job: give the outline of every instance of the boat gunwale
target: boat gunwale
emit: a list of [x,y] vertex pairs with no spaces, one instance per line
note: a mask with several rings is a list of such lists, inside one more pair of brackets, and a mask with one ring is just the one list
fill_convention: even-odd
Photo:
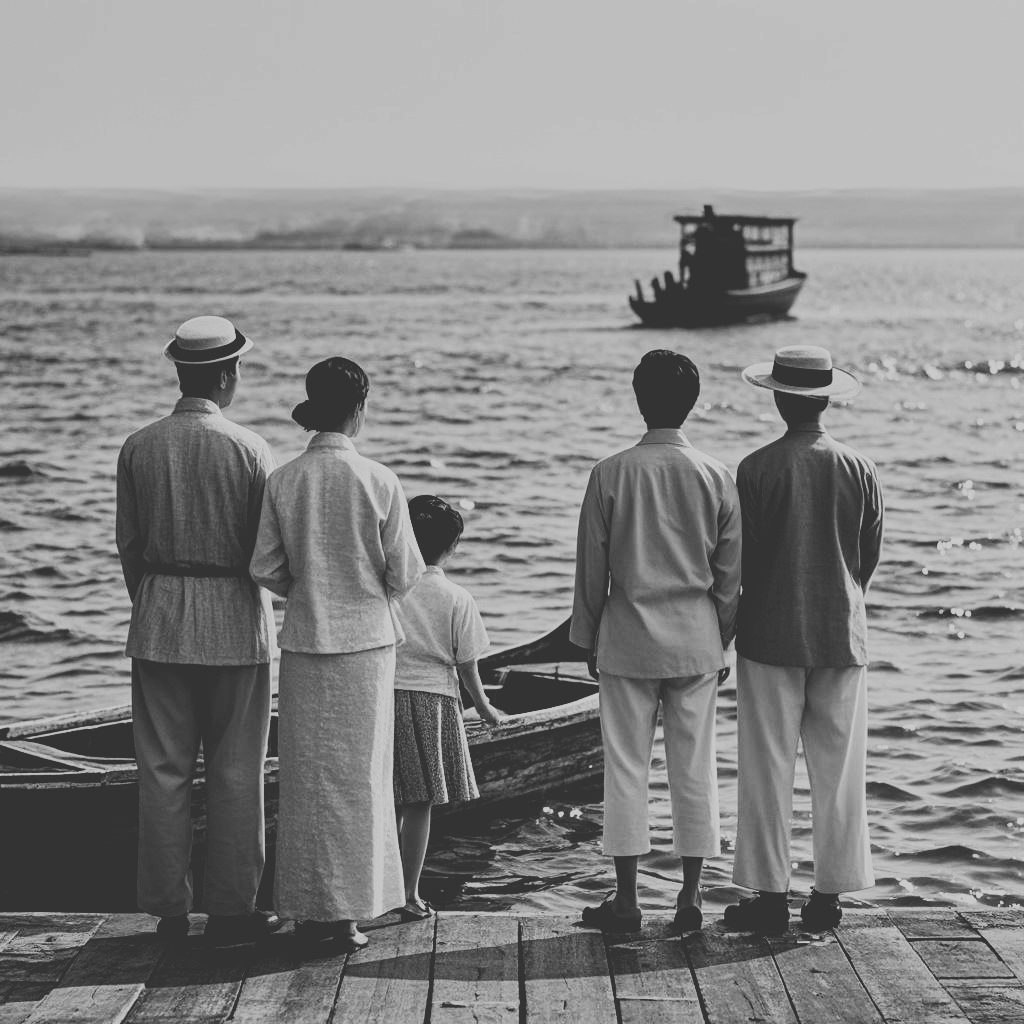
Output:
[[[69,753],[47,745],[44,738],[70,732],[131,721],[131,705],[122,704],[80,713],[13,723],[0,728],[0,747],[8,746],[19,752],[54,763],[54,772],[6,770],[0,763],[0,788],[59,788],[137,782],[138,768],[134,758],[94,758]],[[468,743],[472,747],[536,735],[555,733],[598,718],[598,684],[580,676],[549,676],[552,682],[588,683],[594,691],[565,703],[509,715],[494,726],[487,726],[479,717],[465,722]],[[279,760],[276,756],[266,756],[263,775],[273,777],[277,773]],[[204,778],[198,774],[193,785],[203,785]],[[546,673],[532,673],[543,678]],[[275,694],[273,712],[277,711]]]

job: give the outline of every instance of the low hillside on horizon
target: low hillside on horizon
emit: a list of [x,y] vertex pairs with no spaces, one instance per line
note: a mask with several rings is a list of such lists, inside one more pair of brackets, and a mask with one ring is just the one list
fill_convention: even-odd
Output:
[[720,212],[797,217],[796,245],[808,247],[1024,247],[1024,188],[939,191],[873,190],[766,192],[703,190],[606,191],[357,189],[263,190],[62,190],[0,189],[0,253],[75,248],[283,248],[364,249],[410,247],[435,248],[641,248],[674,246],[679,238],[673,215],[698,212],[709,202]]

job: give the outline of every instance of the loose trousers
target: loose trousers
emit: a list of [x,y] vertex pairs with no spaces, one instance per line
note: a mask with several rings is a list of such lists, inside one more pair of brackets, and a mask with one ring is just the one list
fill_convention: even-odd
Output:
[[867,667],[817,668],[771,666],[739,657],[737,663],[738,743],[738,822],[733,881],[747,888],[771,892],[787,892],[790,878],[790,834],[798,741],[802,738],[811,791],[815,888],[822,893],[854,892],[873,886],[866,803]]
[[635,856],[650,852],[648,800],[650,766],[659,708],[662,712],[667,771],[673,822],[674,853],[682,857],[713,857],[719,854],[719,814],[716,765],[715,720],[718,673],[668,679],[620,677],[601,672],[599,697],[604,757],[604,853],[609,856]]
[[253,911],[264,864],[263,768],[270,724],[270,665],[215,666],[171,664],[133,659],[132,694],[135,745],[139,771],[139,831],[138,902],[141,909],[156,916],[174,916],[192,910],[191,860],[192,834],[190,811],[192,783],[201,742],[204,755],[207,811],[207,842],[204,909],[212,915],[240,915]]

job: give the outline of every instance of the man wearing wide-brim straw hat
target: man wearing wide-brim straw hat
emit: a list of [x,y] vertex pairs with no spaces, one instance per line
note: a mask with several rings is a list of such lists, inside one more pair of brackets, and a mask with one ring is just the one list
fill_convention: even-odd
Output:
[[742,590],[737,627],[737,675],[739,799],[734,881],[758,893],[725,910],[726,926],[776,935],[788,928],[789,840],[797,744],[802,739],[811,787],[815,889],[800,911],[804,928],[815,932],[836,926],[842,917],[839,894],[873,886],[865,792],[867,732],[867,630],[864,596],[879,560],[883,526],[883,502],[875,465],[867,458],[830,437],[820,421],[830,399],[851,399],[861,390],[854,375],[833,366],[829,351],[812,345],[779,348],[773,361],[749,366],[741,375],[752,386],[770,390],[787,428],[785,435],[742,460],[736,476],[743,518]]
[[254,910],[264,862],[263,769],[270,718],[270,663],[274,645],[270,596],[252,581],[247,569],[257,533],[265,481],[275,462],[262,437],[226,419],[221,412],[231,403],[240,380],[239,359],[253,345],[227,318],[201,315],[183,323],[163,351],[176,367],[182,396],[171,414],[129,436],[118,459],[116,540],[133,609],[125,653],[132,658],[133,723],[140,784],[138,896],[141,909],[160,918],[156,931],[166,941],[186,938],[192,906],[190,806],[193,774],[201,742],[205,762],[207,833],[204,909],[210,914],[205,935],[216,944],[249,941],[278,927],[277,918]]

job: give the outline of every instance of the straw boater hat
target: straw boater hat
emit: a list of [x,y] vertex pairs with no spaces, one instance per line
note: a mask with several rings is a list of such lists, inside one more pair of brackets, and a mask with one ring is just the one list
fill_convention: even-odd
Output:
[[742,371],[741,376],[748,383],[756,387],[811,397],[848,399],[855,396],[861,389],[861,384],[853,374],[833,366],[830,352],[824,348],[816,346],[789,346],[776,350],[774,361],[753,364]]
[[223,317],[206,315],[194,317],[184,322],[177,330],[174,337],[164,348],[164,354],[170,360],[181,364],[202,365],[220,362],[239,356],[254,347],[252,341],[239,332],[231,321]]

